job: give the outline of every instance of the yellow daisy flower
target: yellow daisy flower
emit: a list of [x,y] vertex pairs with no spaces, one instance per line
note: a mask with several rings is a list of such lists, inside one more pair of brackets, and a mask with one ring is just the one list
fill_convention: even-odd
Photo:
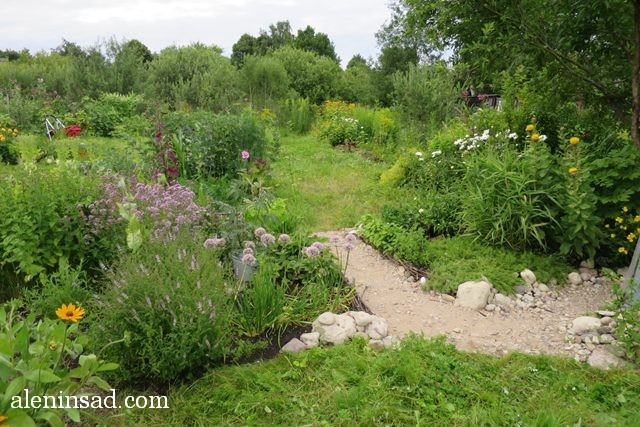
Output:
[[568,169],[568,173],[572,175],[576,175],[578,171],[578,168],[576,167],[571,167]]
[[63,304],[61,307],[56,310],[56,314],[61,320],[66,321],[70,321],[76,323],[84,317],[85,310],[78,306],[77,308],[73,303],[67,305]]
[[530,124],[526,126],[526,130],[527,132],[531,132],[535,130],[535,126],[534,124]]
[[571,145],[577,145],[580,141],[581,140],[577,137],[571,137],[569,141]]

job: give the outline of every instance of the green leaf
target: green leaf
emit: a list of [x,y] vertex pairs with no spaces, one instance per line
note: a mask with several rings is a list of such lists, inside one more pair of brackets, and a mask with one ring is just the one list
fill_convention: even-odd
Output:
[[4,393],[3,403],[7,402],[14,396],[18,395],[24,390],[26,381],[24,377],[20,376],[12,380],[7,387]]
[[57,414],[51,411],[47,411],[39,413],[37,419],[41,419],[47,421],[51,427],[65,427],[65,425],[62,420],[61,420]]
[[106,381],[101,378],[97,376],[93,376],[88,379],[87,383],[96,385],[96,386],[105,391],[110,391],[111,387]]
[[9,418],[5,423],[10,427],[36,427],[36,423],[34,421],[24,410],[15,408],[17,409],[10,409],[5,415]]
[[101,365],[97,370],[97,372],[110,371],[115,370],[119,368],[119,364],[117,363],[109,362]]
[[67,414],[71,420],[77,423],[81,422],[80,421],[80,414],[78,409],[77,408],[73,408],[69,407],[71,408],[64,408]]
[[36,369],[36,370],[24,372],[24,376],[27,380],[32,382],[49,383],[56,382],[61,380],[61,378],[54,374],[51,370],[47,369]]

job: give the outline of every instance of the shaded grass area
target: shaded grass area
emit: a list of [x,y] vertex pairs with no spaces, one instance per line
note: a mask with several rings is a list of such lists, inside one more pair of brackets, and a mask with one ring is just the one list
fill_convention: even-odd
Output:
[[599,371],[568,359],[512,354],[504,358],[460,352],[440,339],[427,341],[417,337],[405,339],[400,350],[373,351],[360,338],[339,347],[312,350],[298,355],[284,355],[265,363],[219,369],[190,386],[174,390],[169,397],[169,409],[140,411],[127,416],[115,416],[108,424],[186,426],[276,425],[343,426],[386,425],[457,426],[564,426],[571,425],[594,426],[623,426],[640,425],[640,375],[630,371]]
[[286,199],[288,212],[302,218],[302,226],[309,231],[321,231],[354,226],[360,217],[366,213],[378,213],[383,205],[399,197],[399,190],[384,188],[378,184],[380,174],[388,167],[384,164],[375,162],[360,155],[333,148],[328,143],[320,141],[313,135],[298,136],[290,135],[283,138],[280,153],[272,165],[275,185],[275,196]]

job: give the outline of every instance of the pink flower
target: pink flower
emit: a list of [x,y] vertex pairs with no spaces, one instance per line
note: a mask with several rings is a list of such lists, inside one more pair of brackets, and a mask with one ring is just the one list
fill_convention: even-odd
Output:
[[250,154],[247,150],[243,150],[241,154],[242,158],[242,159],[247,160],[249,159],[250,155]]

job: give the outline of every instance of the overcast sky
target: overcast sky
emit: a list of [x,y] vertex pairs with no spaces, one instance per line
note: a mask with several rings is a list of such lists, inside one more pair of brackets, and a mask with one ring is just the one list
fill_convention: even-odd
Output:
[[270,24],[282,20],[289,20],[294,32],[309,25],[317,31],[326,33],[334,43],[337,52],[344,64],[355,54],[359,53],[366,57],[376,57],[378,50],[374,35],[391,15],[385,0],[125,0],[2,0],[2,23],[0,27],[0,49],[28,49],[33,52],[43,50],[47,51],[61,44],[63,38],[86,47],[113,36],[119,39],[138,39],[155,52],[169,45],[183,45],[198,41],[207,44],[215,44],[223,48],[226,56],[230,55],[232,46],[243,33],[258,34],[259,28],[267,29]]

